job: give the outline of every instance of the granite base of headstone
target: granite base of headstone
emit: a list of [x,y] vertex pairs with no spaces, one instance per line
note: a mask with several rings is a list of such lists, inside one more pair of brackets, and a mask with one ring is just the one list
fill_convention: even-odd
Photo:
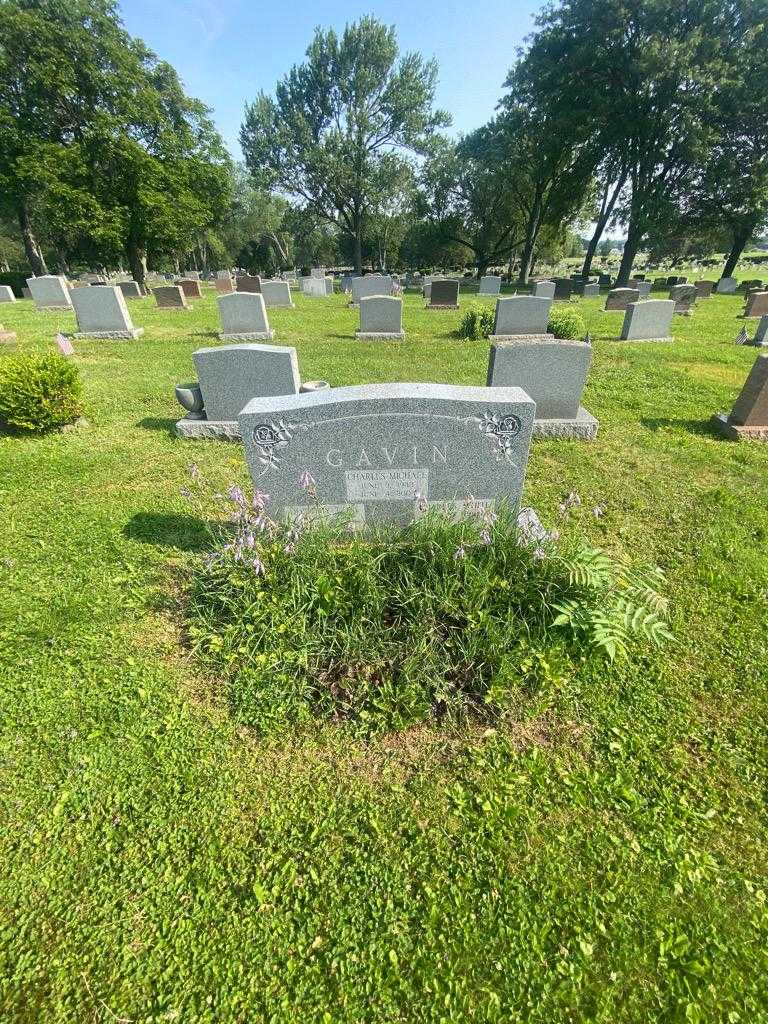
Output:
[[[247,463],[255,487],[270,494],[269,512],[274,518],[347,519],[357,527],[389,523],[406,525],[433,507],[453,516],[472,515],[505,501],[514,510],[520,503],[533,427],[535,404],[521,389],[466,387],[432,384],[403,383],[361,385],[273,399],[254,398],[243,410],[239,418]],[[307,479],[313,481],[308,494]]]
[[724,436],[732,440],[743,440],[768,441],[768,354],[758,356],[736,401],[730,414],[716,414],[711,421],[713,427]]
[[297,354],[293,347],[251,344],[238,344],[200,349],[192,354],[199,381],[178,386],[175,391],[177,399],[188,414],[176,424],[176,435],[185,439],[239,440],[240,436],[238,417],[242,409],[255,397],[267,398],[299,393],[300,381]]
[[571,340],[515,338],[501,341],[492,341],[489,357],[487,383],[489,387],[520,387],[535,401],[537,409],[532,436],[559,439],[594,440],[600,423],[580,404],[592,358],[592,347],[584,342]]

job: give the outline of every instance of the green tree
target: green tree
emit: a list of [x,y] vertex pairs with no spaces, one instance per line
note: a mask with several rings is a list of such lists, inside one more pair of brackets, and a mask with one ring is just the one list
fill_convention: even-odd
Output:
[[392,159],[407,160],[404,154],[425,152],[436,129],[451,123],[447,113],[433,110],[437,64],[425,60],[412,52],[399,59],[395,30],[369,16],[347,26],[341,37],[318,29],[307,51],[307,62],[296,66],[278,83],[274,99],[262,93],[247,108],[240,138],[247,165],[259,186],[278,190],[301,201],[319,217],[334,224],[354,241],[354,266],[361,271],[363,240],[367,216],[393,194]]

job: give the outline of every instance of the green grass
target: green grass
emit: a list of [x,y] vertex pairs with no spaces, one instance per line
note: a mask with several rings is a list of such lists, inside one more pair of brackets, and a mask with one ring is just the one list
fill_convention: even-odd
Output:
[[[532,665],[518,703],[496,728],[419,726],[365,742],[330,724],[261,741],[229,716],[225,686],[186,652],[181,625],[186,571],[206,543],[201,523],[179,495],[192,457],[214,483],[247,482],[240,448],[216,443],[185,444],[173,438],[174,384],[193,378],[191,352],[215,340],[215,298],[209,292],[190,314],[161,313],[146,299],[129,307],[146,334],[138,342],[76,342],[90,428],[38,438],[0,436],[0,662],[2,787],[0,1019],[4,1021],[363,1022],[767,1021],[768,923],[767,899],[768,446],[726,443],[706,426],[711,413],[729,409],[757,353],[734,345],[743,298],[723,296],[700,302],[692,318],[674,318],[675,345],[616,343],[622,313],[603,313],[604,298],[581,302],[596,349],[584,403],[602,423],[596,443],[535,442],[524,497],[551,524],[564,494],[575,489],[583,496],[581,528],[588,540],[638,561],[655,561],[667,572],[676,646],[614,667]],[[326,301],[296,297],[297,310],[272,312],[277,344],[296,344],[303,378],[327,378],[333,385],[396,380],[484,383],[488,344],[453,338],[460,313],[427,313],[413,294],[406,298],[404,343],[359,343],[352,337],[357,318],[338,295]],[[37,314],[24,302],[0,308],[1,322],[19,333],[19,351],[45,352],[57,329],[74,330],[72,315]],[[588,514],[597,503],[607,507],[602,520]]]

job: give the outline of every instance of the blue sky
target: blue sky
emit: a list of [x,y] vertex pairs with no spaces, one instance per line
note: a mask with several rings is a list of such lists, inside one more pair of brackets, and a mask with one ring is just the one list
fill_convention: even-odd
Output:
[[216,125],[235,156],[241,156],[237,139],[245,102],[262,89],[271,93],[277,80],[294,64],[301,61],[316,26],[340,28],[367,13],[397,27],[401,51],[416,50],[440,63],[437,105],[451,112],[454,132],[473,130],[492,116],[504,79],[544,0],[487,0],[474,4],[465,0],[397,0],[364,6],[341,0],[326,4],[299,0],[290,3],[268,0],[121,0],[120,7],[126,28],[177,69],[189,93],[205,102],[212,110]]

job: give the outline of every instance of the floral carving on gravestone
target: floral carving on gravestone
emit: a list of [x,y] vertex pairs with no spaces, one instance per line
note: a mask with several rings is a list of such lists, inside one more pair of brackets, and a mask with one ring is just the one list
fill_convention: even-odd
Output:
[[259,461],[265,468],[263,473],[280,464],[280,458],[277,453],[278,449],[288,444],[292,436],[292,432],[297,425],[280,419],[277,423],[273,421],[257,425],[253,430],[253,440],[256,447]]
[[514,439],[521,431],[521,420],[516,415],[512,414],[501,416],[496,413],[483,412],[481,416],[473,418],[482,432],[495,438],[498,445],[505,452],[512,448]]

